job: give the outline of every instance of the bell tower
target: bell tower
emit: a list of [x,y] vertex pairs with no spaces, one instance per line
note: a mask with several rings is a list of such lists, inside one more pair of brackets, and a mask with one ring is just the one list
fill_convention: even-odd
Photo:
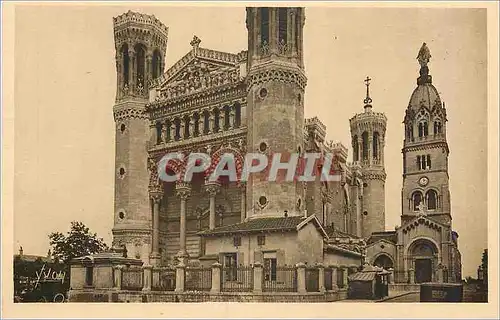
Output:
[[[248,33],[248,54],[247,137],[248,152],[265,154],[270,162],[274,154],[281,153],[281,163],[289,162],[289,154],[302,153],[304,146],[304,94],[306,83],[303,60],[303,29],[305,21],[305,9],[284,7],[247,7],[246,22]],[[301,182],[268,182],[250,175],[247,185],[247,218],[267,217],[283,217],[286,210],[288,216],[304,214],[304,191]],[[284,171],[280,170],[278,174],[282,176]]]
[[439,93],[432,83],[432,78],[429,72],[428,64],[431,57],[429,47],[424,43],[421,48],[417,58],[420,64],[420,75],[417,80],[417,86],[411,96],[404,118],[405,136],[402,152],[403,156],[402,220],[403,224],[417,215],[424,214],[432,216],[443,224],[451,224],[451,215],[448,168],[448,158],[449,150],[446,135],[446,126],[447,118],[445,104],[441,100]]
[[149,174],[147,168],[147,143],[149,139],[150,125],[145,109],[149,94],[148,89],[149,81],[159,76],[163,73],[168,34],[168,28],[153,16],[129,11],[113,19],[116,54],[117,85],[116,100],[113,110],[116,131],[115,140],[115,189],[113,243],[115,247],[126,247],[128,256],[148,261],[151,227],[151,208],[148,194]]
[[369,88],[371,79],[368,76],[365,80],[366,88],[366,97],[364,100],[364,112],[356,115],[350,119],[350,127],[352,139],[353,155],[353,161],[360,164],[361,168],[363,183],[363,192],[361,216],[361,231],[361,235],[364,239],[370,237],[373,232],[385,231],[385,183],[386,175],[384,163],[384,157],[385,135],[387,123],[387,117],[382,113],[372,111],[372,100],[370,96]]

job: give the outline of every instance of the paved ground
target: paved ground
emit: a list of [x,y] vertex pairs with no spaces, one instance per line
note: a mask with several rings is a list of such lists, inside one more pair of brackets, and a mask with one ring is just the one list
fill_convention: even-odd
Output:
[[420,293],[418,292],[406,292],[408,293],[403,293],[400,295],[393,297],[388,297],[390,298],[383,300],[385,301],[379,301],[384,303],[386,303],[384,302],[393,303],[403,302],[405,303],[416,302],[420,302]]
[[[379,301],[371,300],[343,300],[338,302],[363,302],[361,303],[370,302],[393,303],[411,303],[420,302],[420,292],[391,292],[389,297]],[[478,303],[483,302],[487,302],[487,293],[471,290],[464,290],[463,302],[474,302]]]

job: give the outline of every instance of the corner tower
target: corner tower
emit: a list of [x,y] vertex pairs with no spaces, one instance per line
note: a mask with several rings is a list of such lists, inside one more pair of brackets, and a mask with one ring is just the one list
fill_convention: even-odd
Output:
[[[248,152],[259,152],[267,155],[270,159],[274,153],[290,154],[303,152],[304,136],[304,95],[306,80],[303,67],[303,29],[305,21],[304,8],[290,8],[284,7],[262,8],[253,7],[247,8],[246,21],[248,32],[248,55],[247,136]],[[304,206],[303,202],[304,190],[300,182],[270,182],[250,176],[247,186],[247,218],[276,216],[283,217],[285,209],[289,215],[303,215]],[[280,162],[287,162],[287,158],[283,157]]]
[[424,42],[421,48],[417,58],[421,66],[416,88],[412,94],[404,117],[405,134],[404,145],[402,150],[403,156],[402,219],[403,224],[422,212],[433,217],[442,223],[447,224],[451,223],[448,165],[449,150],[446,137],[446,124],[447,120],[445,106],[432,82],[432,78],[427,65],[431,57],[429,49]]
[[142,259],[146,262],[150,251],[151,215],[148,194],[149,174],[147,170],[147,142],[149,138],[150,127],[148,118],[145,112],[145,105],[148,100],[148,89],[149,81],[163,73],[168,33],[168,28],[153,16],[129,11],[113,19],[116,54],[117,83],[116,102],[113,108],[113,112],[116,125],[115,152],[115,191],[114,214],[113,245],[127,248],[128,256]]
[[361,169],[363,181],[363,192],[361,222],[361,236],[366,239],[374,232],[385,231],[385,184],[386,174],[384,164],[384,150],[387,119],[383,113],[373,112],[372,107],[372,100],[369,93],[370,78],[368,76],[365,81],[366,87],[366,97],[364,100],[364,113],[356,114],[350,121],[350,127],[352,139],[353,155],[353,162],[361,164]]

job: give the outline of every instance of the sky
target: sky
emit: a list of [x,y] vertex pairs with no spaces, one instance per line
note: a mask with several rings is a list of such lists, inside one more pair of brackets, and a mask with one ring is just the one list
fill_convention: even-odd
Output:
[[[16,252],[21,245],[26,254],[46,254],[49,248],[48,234],[52,232],[68,232],[71,221],[80,220],[110,244],[112,239],[114,188],[114,123],[112,109],[116,92],[115,55],[112,18],[129,10],[153,14],[169,27],[169,35],[166,62],[167,69],[191,49],[190,42],[195,34],[201,39],[201,47],[236,53],[248,49],[244,7],[232,7],[114,6],[97,6],[52,4],[43,6],[17,5],[15,20],[15,121],[14,244]],[[405,111],[418,76],[419,67],[416,57],[422,42],[428,43],[432,56],[429,66],[433,81],[447,107],[448,118],[447,131],[450,150],[449,169],[453,225],[459,236],[459,247],[462,254],[463,276],[475,276],[483,249],[487,247],[487,60],[486,11],[479,9],[314,8],[306,8],[306,23],[304,31],[304,58],[308,81],[305,97],[305,117],[318,116],[327,127],[327,139],[341,142],[349,148],[349,159],[353,156],[350,144],[349,120],[354,114],[362,112],[365,93],[364,79],[369,76],[372,80],[370,88],[374,111],[385,113],[388,118],[385,149],[386,181],[386,230],[392,230],[400,223],[401,208],[403,121]]]

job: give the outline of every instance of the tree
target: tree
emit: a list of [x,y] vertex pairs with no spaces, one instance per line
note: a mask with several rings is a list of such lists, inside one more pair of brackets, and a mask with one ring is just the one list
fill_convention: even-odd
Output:
[[59,232],[54,232],[49,235],[50,243],[52,250],[52,254],[54,258],[67,263],[74,258],[97,253],[108,250],[108,246],[104,242],[102,238],[98,238],[96,233],[92,234],[89,229],[81,222],[73,221],[71,224],[71,230],[65,235]]
[[482,260],[481,267],[483,271],[483,279],[485,287],[487,288],[488,282],[488,249],[484,249],[482,256]]

